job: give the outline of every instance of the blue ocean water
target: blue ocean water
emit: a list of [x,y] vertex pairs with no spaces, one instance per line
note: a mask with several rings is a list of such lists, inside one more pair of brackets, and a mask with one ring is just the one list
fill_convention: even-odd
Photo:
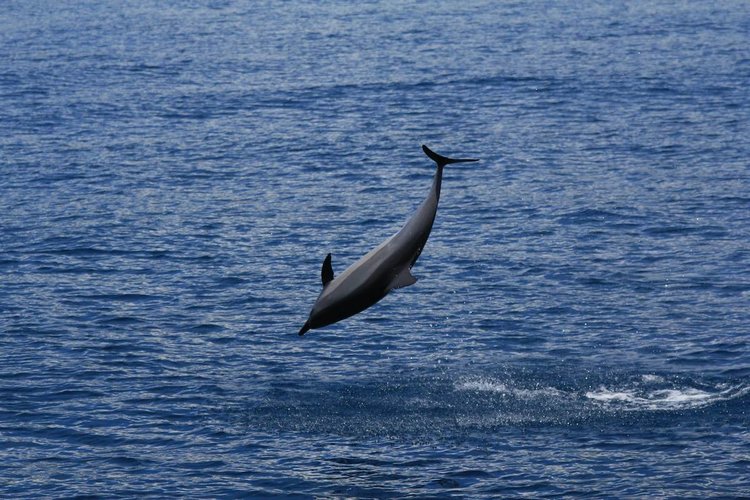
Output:
[[[308,497],[750,496],[750,51],[750,6],[745,2],[413,2],[203,1],[9,1],[0,3],[0,496],[6,497],[73,496]],[[347,321],[297,337],[320,287],[320,264],[329,251],[337,274],[400,227],[427,193],[435,166],[418,149],[422,142],[447,155],[480,157],[482,163],[447,167],[438,218],[415,272],[420,281]]]

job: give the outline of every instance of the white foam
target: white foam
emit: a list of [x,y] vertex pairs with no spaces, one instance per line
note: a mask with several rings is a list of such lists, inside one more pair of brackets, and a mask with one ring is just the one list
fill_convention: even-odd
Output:
[[598,390],[586,392],[585,397],[606,404],[623,404],[624,409],[640,410],[638,409],[668,410],[700,408],[716,402],[741,396],[750,391],[750,387],[734,386],[715,392],[689,387],[653,390],[625,389],[612,389],[602,386]]
[[591,391],[586,393],[586,397],[594,400],[607,402],[614,401],[632,401],[635,399],[635,395],[629,391],[623,391],[619,392],[615,391],[610,391],[605,388],[600,388],[600,390],[595,392]]
[[507,386],[503,383],[498,382],[488,379],[481,378],[483,379],[473,379],[459,382],[454,386],[458,390],[471,391],[505,393],[509,393]]
[[513,387],[501,382],[487,378],[479,378],[475,379],[471,379],[458,382],[455,386],[456,390],[469,391],[498,393],[516,397],[523,399],[529,399],[543,397],[559,397],[564,395],[564,392],[552,387],[543,387],[530,389]]
[[[686,386],[664,387],[670,385],[664,377],[647,374],[623,387],[601,386],[597,389],[584,392],[585,398],[602,405],[624,410],[676,410],[700,408],[721,401],[732,399],[750,393],[750,386],[720,384],[713,388],[701,388]],[[511,382],[485,377],[476,377],[458,380],[454,385],[454,390],[487,393],[492,393],[525,400],[542,399],[563,399],[574,400],[580,398],[580,393],[571,393],[549,386],[515,387]]]

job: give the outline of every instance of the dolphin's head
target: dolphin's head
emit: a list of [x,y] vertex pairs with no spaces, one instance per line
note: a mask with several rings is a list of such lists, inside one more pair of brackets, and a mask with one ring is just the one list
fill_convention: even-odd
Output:
[[305,334],[306,332],[310,330],[309,321],[306,321],[302,327],[299,332],[299,336],[301,336]]
[[330,324],[340,319],[339,313],[346,308],[342,308],[340,302],[337,302],[331,292],[330,285],[322,290],[311,310],[307,320],[299,331],[300,336],[310,330],[322,327]]
[[301,336],[311,329],[317,328],[323,325],[320,319],[323,308],[321,302],[325,303],[327,301],[321,301],[321,297],[324,293],[322,291],[321,294],[316,300],[310,312],[309,316],[307,320],[299,331],[299,335]]

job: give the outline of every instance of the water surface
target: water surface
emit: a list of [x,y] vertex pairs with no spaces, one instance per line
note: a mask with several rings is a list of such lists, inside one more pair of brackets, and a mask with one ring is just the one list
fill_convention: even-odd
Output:
[[[749,347],[750,301],[750,60],[747,49],[750,9],[744,2],[690,2],[462,3],[388,1],[353,5],[345,2],[127,2],[119,5],[69,0],[60,3],[5,1],[0,8],[0,400],[0,491],[5,496],[166,496],[473,497],[750,495]],[[299,338],[296,334],[320,288],[319,266],[329,251],[337,274],[400,227],[427,193],[434,166],[418,149],[423,142],[445,155],[480,157],[482,163],[447,167],[434,231],[414,271],[420,280],[358,316]]]

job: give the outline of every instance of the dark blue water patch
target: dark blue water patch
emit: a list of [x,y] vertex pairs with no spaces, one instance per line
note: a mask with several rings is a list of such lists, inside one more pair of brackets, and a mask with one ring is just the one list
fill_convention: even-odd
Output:
[[12,268],[18,266],[22,264],[22,261],[14,259],[2,258],[4,259],[0,259],[0,267],[5,268]]
[[[226,329],[220,325],[212,324],[202,324],[196,326],[192,328],[192,332],[193,331],[200,334],[205,333],[213,333],[220,332]],[[230,341],[234,338],[230,337],[226,337],[226,341]]]
[[717,202],[722,203],[739,204],[737,205],[748,206],[750,203],[750,197],[738,196],[722,196],[718,198]]
[[625,225],[629,227],[636,227],[643,223],[645,219],[643,216],[591,208],[584,208],[560,215],[558,218],[559,223],[565,225],[577,225],[581,224],[594,225],[600,224],[619,227]]
[[117,294],[105,294],[83,295],[78,296],[83,299],[88,299],[96,301],[109,302],[115,302],[138,303],[154,301],[160,301],[166,299],[163,297],[154,295],[135,293],[121,293]]
[[207,340],[212,343],[220,345],[227,345],[234,344],[237,342],[236,338],[232,337],[225,336],[223,337],[212,337],[208,339]]
[[229,276],[216,279],[216,288],[225,288],[229,289],[238,287],[250,283],[249,280],[234,276]]
[[[69,256],[82,258],[87,257],[110,257],[125,256],[135,258],[158,259],[167,256],[169,252],[162,250],[145,251],[139,250],[127,250],[112,248],[106,248],[86,246],[78,246],[79,238],[56,237],[49,240],[39,243],[32,249],[26,251],[27,254],[39,254]],[[61,249],[60,244],[66,245]]]
[[[433,174],[430,172],[416,172],[414,173],[408,174],[404,176],[406,180],[414,182],[416,184],[421,184],[427,186],[429,183],[432,176],[429,174]],[[456,181],[461,179],[455,179],[456,176],[453,176]]]
[[701,229],[697,226],[685,225],[666,225],[664,226],[654,226],[645,228],[643,232],[647,235],[655,237],[670,237],[685,235],[697,232]]
[[143,457],[122,456],[116,456],[106,457],[106,461],[118,467],[124,467],[130,470],[134,468],[150,467],[158,464],[155,460],[151,460]]
[[133,316],[116,316],[99,319],[98,323],[105,325],[122,326],[128,325],[132,325],[145,322],[143,320],[137,317]]
[[105,395],[105,393],[101,392],[84,389],[65,389],[63,390],[45,394],[53,401],[75,400],[93,398],[101,397]]

